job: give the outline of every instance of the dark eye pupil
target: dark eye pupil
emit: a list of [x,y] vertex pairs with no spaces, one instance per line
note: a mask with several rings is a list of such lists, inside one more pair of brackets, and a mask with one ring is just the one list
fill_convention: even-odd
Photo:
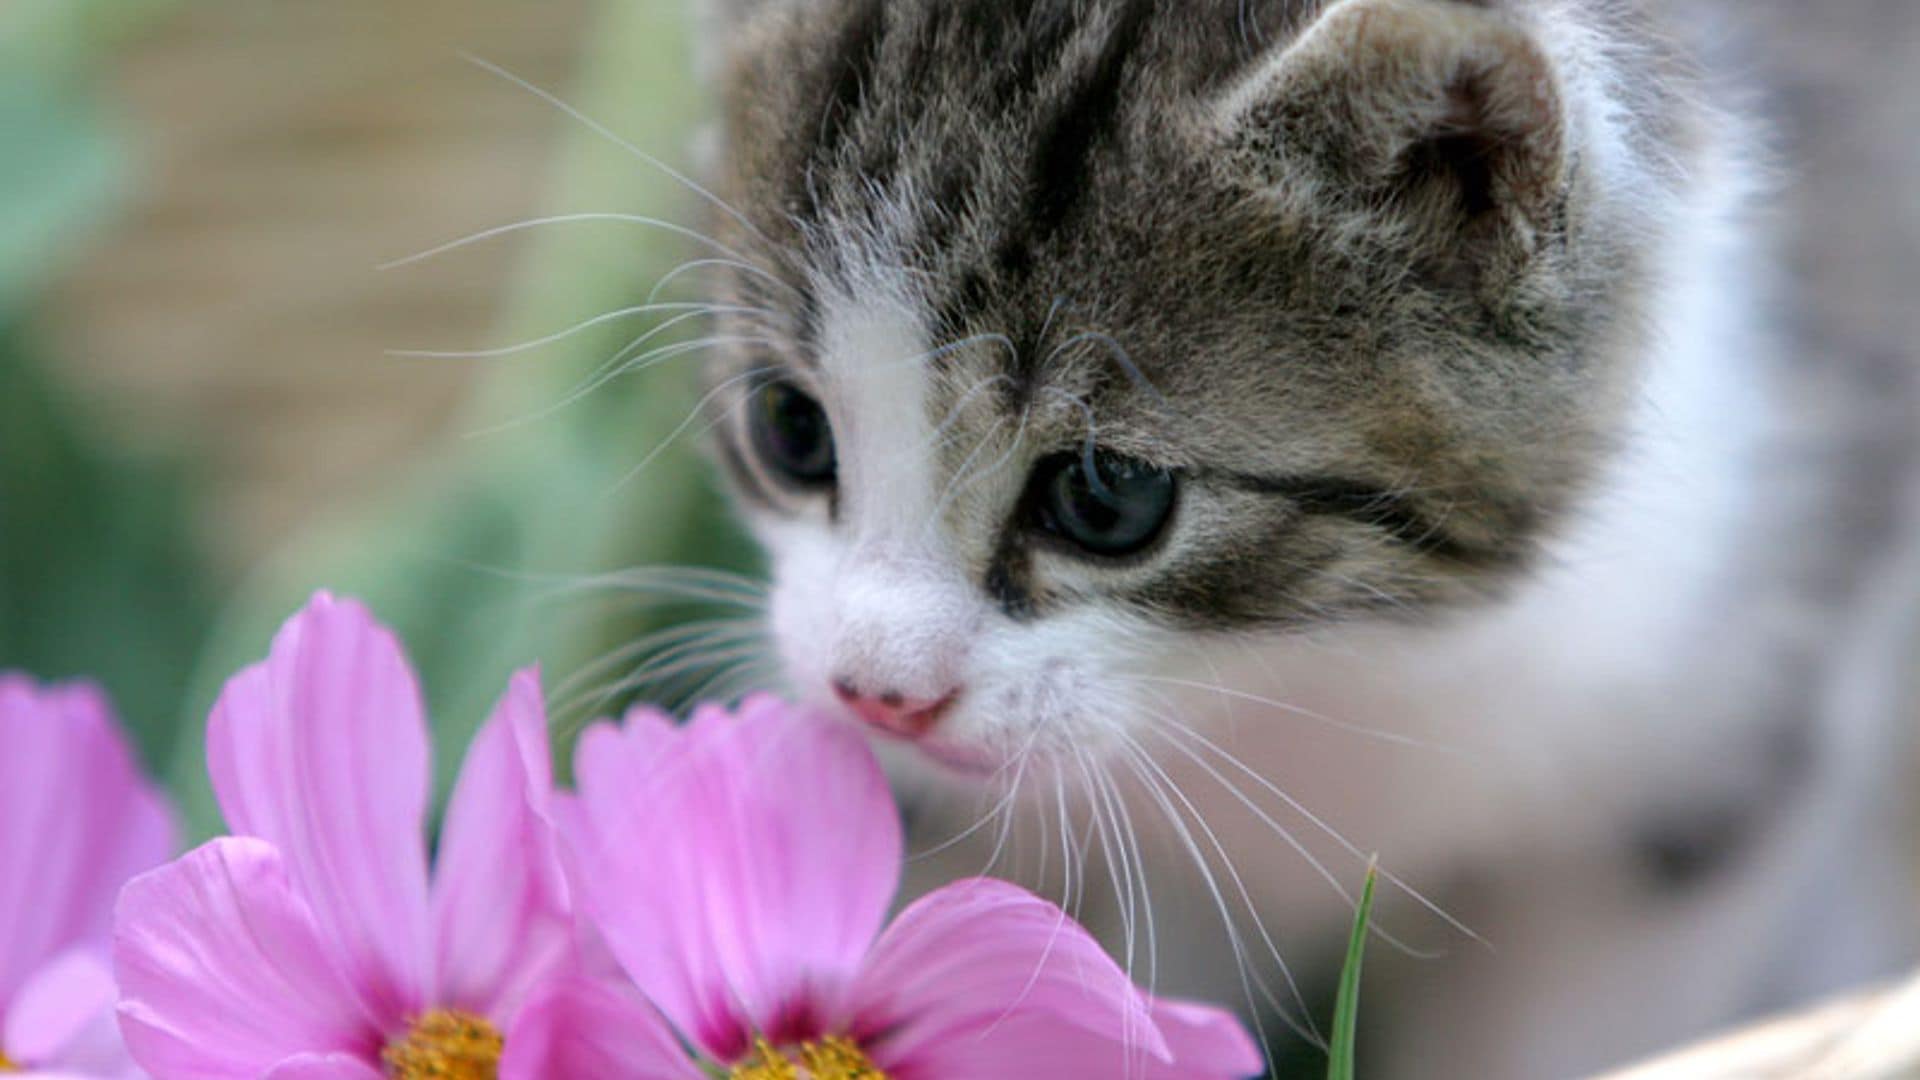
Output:
[[836,470],[836,454],[830,423],[819,403],[787,382],[774,381],[764,384],[755,391],[750,404],[750,432],[756,449],[770,465],[791,480],[803,486],[822,486],[833,482]]
[[1114,454],[1096,453],[1090,463],[1085,455],[1059,455],[1042,462],[1037,472],[1034,504],[1035,524],[1042,530],[1061,537],[1094,554],[1111,557],[1134,553],[1154,542],[1173,513],[1177,485],[1172,473],[1138,460]]

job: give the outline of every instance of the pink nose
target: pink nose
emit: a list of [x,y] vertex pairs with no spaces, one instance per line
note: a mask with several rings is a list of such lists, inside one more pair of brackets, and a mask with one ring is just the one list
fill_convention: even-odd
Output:
[[956,689],[937,699],[911,698],[897,691],[887,690],[877,693],[868,693],[848,678],[840,677],[831,681],[836,696],[865,723],[894,735],[912,739],[922,738],[931,732],[960,693]]

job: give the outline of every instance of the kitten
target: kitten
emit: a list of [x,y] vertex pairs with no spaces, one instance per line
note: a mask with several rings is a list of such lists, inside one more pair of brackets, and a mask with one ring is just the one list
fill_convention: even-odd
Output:
[[[720,460],[773,563],[772,629],[793,691],[867,723],[919,773],[1041,788],[1027,812],[1064,837],[1094,813],[1118,940],[1141,953],[1151,863],[1155,979],[1162,988],[1248,1000],[1240,966],[1272,988],[1267,931],[1305,958],[1342,929],[1368,851],[1405,886],[1387,926],[1430,944],[1453,918],[1492,948],[1453,936],[1437,959],[1373,950],[1371,1075],[1545,1076],[1597,1068],[1905,960],[1895,707],[1917,558],[1896,541],[1899,492],[1884,491],[1872,518],[1835,499],[1848,466],[1808,451],[1832,425],[1766,319],[1767,251],[1746,217],[1754,186],[1743,127],[1650,14],[1622,0],[716,0],[713,66],[723,96],[714,233],[730,254],[713,385]],[[1174,878],[1136,829],[1214,865]],[[1272,1009],[1305,1023],[1284,989]]]

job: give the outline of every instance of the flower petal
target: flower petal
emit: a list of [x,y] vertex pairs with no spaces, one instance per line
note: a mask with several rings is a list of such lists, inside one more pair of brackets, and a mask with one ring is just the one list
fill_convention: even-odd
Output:
[[546,1080],[558,1077],[620,1078],[624,1080],[702,1080],[705,1076],[653,1007],[627,984],[571,976],[556,980],[537,990],[508,1035],[500,1072],[501,1080]]
[[[890,1070],[923,1065],[960,1046],[973,1056],[1023,1031],[1067,1044],[1135,1048],[1143,1060],[1169,1061],[1172,1050],[1152,1018],[1150,1003],[1092,937],[1058,907],[1006,882],[977,878],[942,888],[907,908],[882,937],[842,1007],[839,1026],[874,1046],[879,1064]],[[975,1075],[965,1068],[936,1075]],[[1054,1075],[1016,1071],[1004,1075]]]
[[232,832],[264,838],[280,849],[293,880],[353,980],[382,1019],[394,1024],[423,1007],[427,982],[427,878],[423,826],[429,789],[428,739],[417,682],[395,638],[359,604],[320,593],[277,634],[269,658],[231,679],[212,713],[208,735],[209,772]]
[[973,1033],[956,1033],[943,1041],[914,1047],[901,1054],[898,1047],[880,1063],[891,1080],[948,1080],[955,1077],[1044,1077],[1048,1080],[1238,1080],[1264,1075],[1265,1065],[1244,1029],[1207,1029],[1207,1036],[1221,1041],[1183,1044],[1166,1029],[1174,1026],[1156,1012],[1156,1017],[1175,1048],[1171,1060],[1158,1060],[1141,1045],[1061,1023],[1055,1018],[1040,1012],[1024,1012]]
[[1186,1076],[1228,1077],[1237,1078],[1259,1075],[1265,1068],[1262,1051],[1245,1025],[1232,1012],[1209,1005],[1159,998],[1152,1003],[1153,1018],[1168,1042],[1175,1062]]
[[109,959],[104,948],[69,950],[44,966],[23,986],[8,1014],[0,1043],[11,1057],[38,1070],[58,1069],[102,1077],[125,1076],[133,1069],[121,1039],[114,1012],[117,994]]
[[0,1016],[24,981],[53,956],[73,946],[107,946],[115,895],[128,878],[156,866],[172,854],[176,834],[171,813],[159,791],[144,778],[103,694],[88,686],[40,687],[21,676],[0,676],[0,834],[0,943]]
[[342,1054],[303,1054],[283,1061],[262,1075],[262,1080],[383,1080],[382,1071],[352,1055]]
[[684,731],[675,732],[652,714],[632,717],[624,733],[602,728],[583,741],[579,757],[579,826],[568,839],[577,894],[625,969],[681,1030],[722,1061],[743,1053],[752,1030],[777,1038],[804,1031],[816,1004],[852,976],[882,922],[897,882],[902,842],[897,811],[872,753],[855,732],[765,697],[744,705],[738,718],[703,709]]
[[549,812],[553,795],[551,759],[542,694],[537,672],[518,673],[489,722],[477,735],[464,762],[449,808],[435,872],[433,904],[436,939],[435,1005],[457,1007],[507,1024],[531,988],[552,974],[570,953],[573,931],[567,887],[559,864]]
[[375,1061],[382,1037],[378,1022],[366,1012],[357,989],[336,965],[334,953],[292,883],[283,857],[272,845],[254,838],[223,838],[128,883],[117,906],[114,961],[121,989],[121,1027],[134,1059],[157,1078],[254,1078],[278,1063],[302,1053],[343,1052]]

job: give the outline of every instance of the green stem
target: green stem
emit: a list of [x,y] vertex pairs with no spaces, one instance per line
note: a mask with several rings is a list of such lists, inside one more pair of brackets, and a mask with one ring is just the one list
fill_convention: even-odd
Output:
[[1352,1080],[1355,1075],[1355,1050],[1361,969],[1366,940],[1369,933],[1377,876],[1377,858],[1369,867],[1348,945],[1345,963],[1339,983],[1331,1044],[1329,1054],[1329,1080]]

